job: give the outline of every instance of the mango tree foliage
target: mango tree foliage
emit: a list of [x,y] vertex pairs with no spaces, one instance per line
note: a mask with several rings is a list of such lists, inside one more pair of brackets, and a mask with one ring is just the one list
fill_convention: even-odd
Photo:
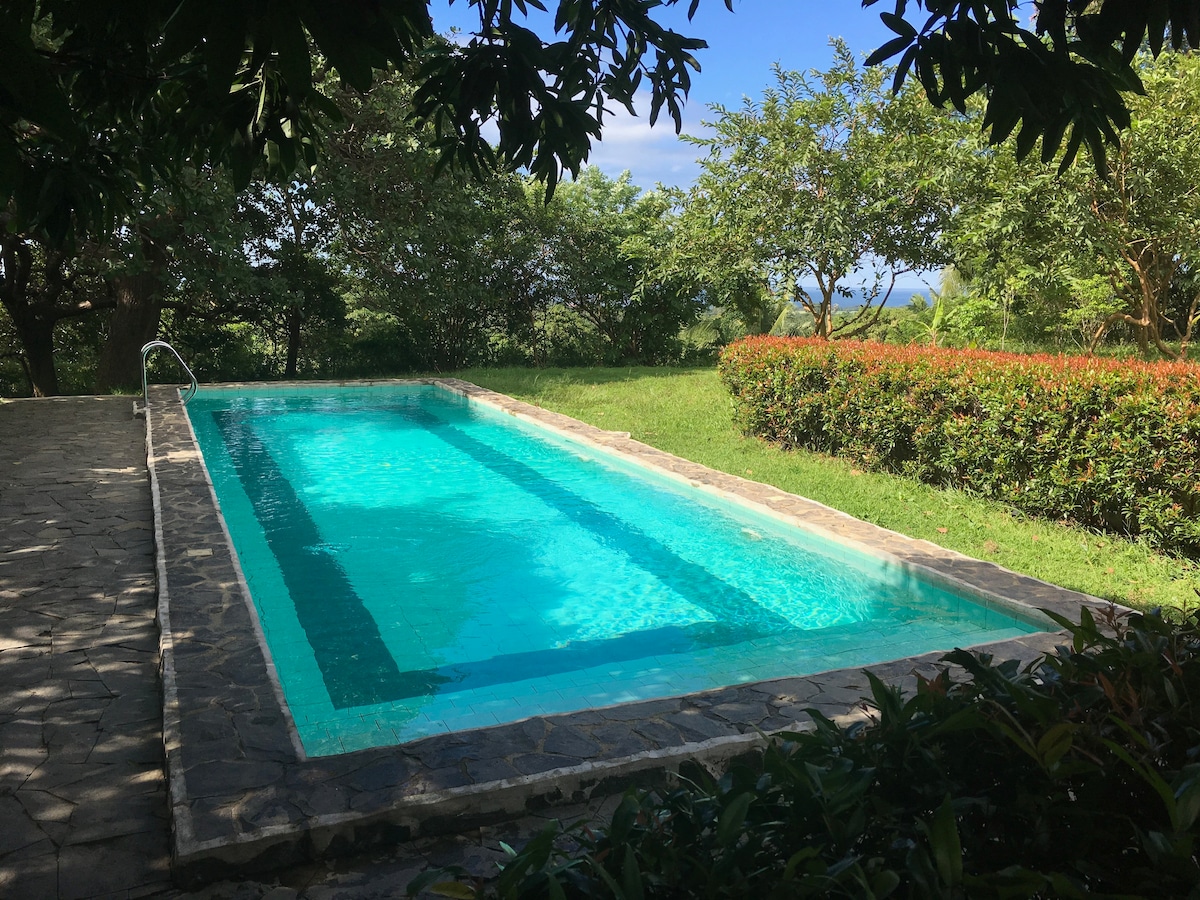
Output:
[[[672,263],[696,281],[712,304],[737,306],[748,320],[759,315],[762,307],[795,301],[811,316],[816,336],[857,336],[873,325],[898,276],[916,268],[932,268],[944,262],[937,241],[951,214],[950,169],[940,163],[945,143],[944,116],[936,115],[909,90],[893,98],[888,91],[888,72],[859,67],[844,42],[834,41],[835,64],[826,72],[805,74],[776,69],[776,85],[765,92],[761,103],[747,99],[738,111],[715,106],[714,136],[687,138],[708,152],[695,186],[681,199],[682,213]],[[839,299],[851,297],[850,287],[858,288],[865,300],[849,315],[836,315]]]
[[297,182],[282,186],[261,184],[252,186],[239,197],[239,214],[255,226],[247,236],[245,251],[257,275],[258,287],[252,308],[255,323],[268,334],[275,347],[283,347],[283,378],[298,378],[302,355],[315,328],[339,328],[345,320],[346,304],[340,290],[339,264],[330,256],[335,224],[330,207],[317,184]]
[[102,251],[92,243],[80,244],[70,249],[54,248],[25,240],[0,228],[0,304],[11,323],[11,349],[3,354],[17,359],[30,394],[37,396],[53,396],[60,391],[59,375],[55,363],[55,335],[62,325],[112,307],[115,302],[103,279],[108,269]]
[[530,241],[521,235],[524,195],[521,178],[495,172],[470,180],[453,173],[437,179],[438,152],[431,146],[434,133],[410,119],[414,82],[400,75],[389,75],[367,95],[340,94],[348,122],[329,136],[327,164],[314,175],[314,201],[329,217],[331,259],[347,275],[349,291],[347,321],[352,349],[357,335],[372,349],[357,363],[369,370],[389,360],[394,368],[450,370],[485,361],[492,330],[521,315],[518,308],[528,301],[521,287],[527,273]]
[[71,342],[78,343],[79,328],[99,333],[99,355],[92,362],[93,374],[82,384],[80,371],[71,379],[71,388],[106,392],[115,388],[140,389],[140,346],[157,335],[161,316],[178,276],[174,265],[178,256],[199,237],[209,243],[215,232],[237,230],[231,220],[233,194],[210,172],[178,178],[171,186],[143,199],[118,231],[103,242],[83,240],[56,245],[43,231],[19,232],[0,228],[0,305],[14,324],[16,346],[33,394],[47,397],[60,391],[55,357],[60,354],[77,355],[57,333],[72,320],[81,323],[72,330]]
[[1145,90],[1133,60],[1144,47],[1157,56],[1166,45],[1178,50],[1200,45],[1200,0],[1041,0],[1032,4],[1017,0],[864,0],[863,6],[893,6],[893,12],[881,12],[882,22],[897,35],[869,57],[870,64],[896,58],[895,86],[912,77],[922,85],[931,102],[940,107],[949,104],[964,114],[972,97],[982,99],[984,107],[982,123],[994,145],[1004,142],[1013,134],[1016,158],[1024,158],[1040,145],[1042,162],[1049,162],[1062,150],[1060,169],[1068,169],[1081,147],[1088,148],[1098,172],[1106,171],[1106,149],[1119,143],[1118,133],[1131,123],[1125,97]]
[[[330,129],[345,121],[328,88],[336,84],[361,94],[384,73],[404,68],[421,87],[406,112],[435,123],[440,163],[458,162],[477,171],[493,163],[528,167],[552,187],[562,170],[578,171],[600,129],[608,100],[628,105],[642,81],[650,87],[652,119],[665,109],[677,121],[701,42],[662,27],[655,16],[679,0],[610,0],[600,12],[590,4],[563,0],[557,13],[557,37],[546,42],[524,26],[527,6],[492,0],[460,0],[479,12],[479,30],[459,45],[434,40],[428,2],[290,3],[273,0],[14,0],[0,4],[0,251],[0,293],[20,341],[22,358],[37,394],[58,391],[52,358],[57,324],[103,307],[113,309],[98,381],[102,389],[136,383],[136,348],[159,328],[174,243],[182,240],[186,223],[160,209],[196,181],[221,172],[240,190],[259,174],[283,185],[311,177]],[[124,244],[106,296],[79,298],[71,290],[70,260],[87,243]],[[481,126],[490,120],[498,124],[498,151],[483,140]]]
[[[1042,341],[1049,333],[1063,342],[1084,320],[1073,320],[1072,305],[1083,262],[1096,260],[1088,227],[1089,212],[1081,205],[1069,175],[1061,176],[1033,161],[1018,161],[1007,147],[990,148],[980,131],[967,128],[954,163],[958,172],[957,213],[942,239],[965,281],[963,294],[952,301],[947,312],[947,328],[960,342],[993,344],[1004,350],[1012,339]],[[1114,309],[1115,299],[1101,307],[1102,317]]]
[[526,25],[527,4],[496,0],[461,0],[479,13],[479,28],[458,44],[435,43],[428,0],[376,0],[348,3],[295,3],[261,0],[5,0],[0,9],[0,209],[10,230],[43,229],[54,244],[70,239],[76,228],[97,236],[112,233],[145,194],[186,169],[209,165],[229,171],[240,188],[258,171],[281,181],[312,171],[326,129],[340,114],[320,87],[330,72],[355,91],[366,92],[384,70],[416,67],[416,114],[437,124],[442,157],[477,169],[497,156],[480,132],[483,122],[496,121],[499,134],[498,156],[508,165],[523,166],[553,185],[562,170],[578,171],[603,123],[607,104],[631,106],[638,87],[649,89],[651,120],[665,109],[677,125],[702,41],[684,36],[660,24],[661,12],[679,0],[607,0],[602,4],[561,0],[555,12],[556,35],[546,41]]
[[[93,233],[114,229],[131,199],[184,164],[227,167],[240,185],[262,168],[283,179],[313,166],[324,125],[337,115],[317,86],[328,67],[355,90],[366,91],[381,70],[420,62],[417,112],[443,125],[443,157],[476,166],[493,156],[479,126],[492,118],[498,123],[500,156],[553,183],[563,169],[576,173],[603,124],[606,103],[630,106],[639,87],[649,88],[651,120],[665,110],[678,123],[702,41],[664,27],[661,13],[680,0],[562,0],[552,8],[555,35],[546,40],[529,27],[527,12],[542,3],[504,0],[457,0],[477,10],[479,25],[461,41],[425,52],[433,30],[428,0],[378,0],[350,3],[295,3],[254,0],[5,0],[0,7],[0,199],[21,227],[40,225],[62,239],[77,221]],[[1145,40],[1156,54],[1167,36],[1176,49],[1200,38],[1199,0],[1063,0],[1036,4],[1037,20],[1024,27],[1027,7],[1016,0],[895,0],[882,18],[898,36],[877,50],[876,59],[899,58],[898,80],[913,72],[935,103],[963,107],[966,97],[986,92],[993,140],[1017,131],[1018,149],[1031,150],[1039,137],[1052,153],[1069,129],[1068,156],[1085,142],[1097,158],[1127,118],[1120,92],[1141,88],[1129,62]]]
[[[255,380],[279,375],[283,366],[276,357],[287,352],[287,310],[295,301],[290,281],[296,281],[295,272],[282,271],[280,256],[287,252],[281,239],[295,232],[278,214],[286,201],[279,187],[260,184],[238,193],[227,174],[212,169],[206,173],[204,201],[190,203],[181,228],[170,242],[168,276],[161,306],[163,316],[154,336],[162,336],[178,348],[201,380]],[[154,375],[165,381],[177,377],[178,370],[168,355],[150,357]],[[297,182],[290,187],[293,203],[307,188]],[[306,222],[301,231],[308,244],[315,228]],[[305,268],[303,260],[290,258],[297,270]]]

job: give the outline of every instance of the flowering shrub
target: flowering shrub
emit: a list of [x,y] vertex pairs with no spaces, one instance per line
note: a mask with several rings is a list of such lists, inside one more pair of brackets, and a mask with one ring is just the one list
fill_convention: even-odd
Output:
[[887,346],[883,344],[758,337],[734,343],[721,355],[720,376],[734,397],[737,420],[745,431],[779,443],[847,456],[867,467],[912,476],[929,483],[962,488],[1006,502],[1026,512],[1145,539],[1158,546],[1196,557],[1200,546],[1200,366],[1175,363],[1152,364],[1091,358]]

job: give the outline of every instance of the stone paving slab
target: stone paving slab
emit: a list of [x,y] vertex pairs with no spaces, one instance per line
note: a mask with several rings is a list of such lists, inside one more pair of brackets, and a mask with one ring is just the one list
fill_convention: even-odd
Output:
[[[176,877],[186,884],[304,865],[323,856],[386,851],[398,841],[430,840],[441,834],[462,834],[566,804],[590,803],[633,784],[659,783],[683,764],[698,760],[714,769],[761,744],[763,733],[807,727],[809,707],[835,718],[854,715],[868,684],[862,669],[850,669],[511,723],[329,757],[308,758],[299,744],[182,405],[171,390],[155,389],[148,417],[147,449],[155,505],[164,706],[163,737],[166,749]],[[1005,609],[1043,607],[1075,617],[1081,604],[1108,604],[870,525],[818,504],[738,477],[718,473],[629,439],[456,380],[427,381],[639,462],[708,491],[744,503],[848,546],[865,547],[897,568],[969,593],[982,603]],[[912,690],[918,674],[934,674],[939,653],[868,667],[883,679]],[[1062,640],[1050,631],[988,646],[995,655],[1029,660]]]
[[0,402],[0,749],[0,896],[13,898],[139,896],[170,890],[168,823],[158,679],[159,652],[153,562],[153,519],[146,473],[143,424],[132,417],[129,397],[73,397]]

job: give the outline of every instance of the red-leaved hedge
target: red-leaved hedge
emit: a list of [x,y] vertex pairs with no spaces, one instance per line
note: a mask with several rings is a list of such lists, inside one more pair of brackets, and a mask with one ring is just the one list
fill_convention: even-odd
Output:
[[866,467],[912,476],[933,484],[963,488],[1008,503],[1031,514],[1072,521],[1116,533],[1141,537],[1159,546],[1197,558],[1200,549],[1200,366],[1175,363],[1153,364],[1092,358],[902,347],[871,343],[757,337],[743,340],[725,349],[718,369],[734,398],[737,420],[745,431],[782,444],[848,456]]

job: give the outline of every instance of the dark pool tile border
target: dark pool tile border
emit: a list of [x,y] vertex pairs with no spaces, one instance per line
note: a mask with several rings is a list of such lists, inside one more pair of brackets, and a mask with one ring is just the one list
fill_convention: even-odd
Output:
[[[184,884],[270,869],[328,853],[358,851],[378,842],[473,828],[560,803],[576,802],[636,784],[653,782],[698,761],[713,768],[760,745],[766,732],[807,727],[809,707],[832,717],[857,715],[868,684],[861,669],[847,669],[570,714],[544,717],[330,757],[306,758],[288,715],[183,406],[174,388],[153,388],[147,420],[147,451],[154,505],[164,694],[164,727],[176,876]],[[752,503],[786,521],[884,556],[902,569],[945,581],[999,607],[1048,608],[1074,618],[1083,602],[1103,608],[1105,603],[853,519],[820,504],[674,457],[617,433],[604,431],[453,378],[353,383],[368,384],[432,383],[654,468],[730,499]],[[918,674],[933,674],[939,653],[868,667],[877,676],[911,690]],[[1040,633],[988,646],[995,655],[1030,659],[1063,640],[1059,633]]]

